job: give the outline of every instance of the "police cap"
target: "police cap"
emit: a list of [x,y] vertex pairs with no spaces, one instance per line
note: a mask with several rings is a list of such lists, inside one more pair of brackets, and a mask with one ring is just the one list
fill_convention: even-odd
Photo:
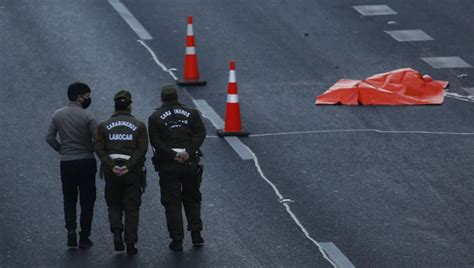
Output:
[[126,90],[120,90],[120,91],[116,93],[114,97],[114,101],[118,101],[131,103],[132,102],[132,98],[130,92]]
[[168,100],[177,99],[178,98],[177,91],[175,86],[170,84],[168,84],[163,86],[162,85],[161,94],[161,99],[164,101]]

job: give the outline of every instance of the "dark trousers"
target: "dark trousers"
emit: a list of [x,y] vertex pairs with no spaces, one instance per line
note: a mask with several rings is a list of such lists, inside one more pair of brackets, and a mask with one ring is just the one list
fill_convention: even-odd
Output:
[[66,229],[71,231],[76,230],[77,226],[76,219],[76,207],[79,193],[81,212],[80,217],[81,237],[89,237],[91,230],[91,226],[92,222],[94,205],[96,198],[96,191],[95,178],[97,170],[96,161],[95,159],[80,159],[82,160],[62,161],[60,163],[60,169],[62,184]]
[[[138,239],[139,208],[141,204],[141,192],[143,174],[138,171],[132,171],[122,176],[117,176],[111,171],[108,170],[104,172],[106,182],[105,191],[105,198],[107,203],[110,227],[111,231],[118,230],[125,230],[124,241],[128,244],[133,244],[137,243]],[[122,218],[126,224],[123,224]]]
[[159,174],[160,180],[161,202],[165,209],[167,223],[167,227],[169,232],[170,238],[175,239],[184,239],[182,209],[183,206],[188,224],[188,231],[202,231],[201,208],[201,202],[202,198],[200,190],[200,186],[202,179],[202,174],[197,174],[195,165],[175,163],[165,163],[160,168]]

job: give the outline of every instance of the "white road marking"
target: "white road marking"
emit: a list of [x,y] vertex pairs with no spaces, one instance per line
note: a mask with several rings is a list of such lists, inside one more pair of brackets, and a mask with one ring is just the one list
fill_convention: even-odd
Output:
[[414,29],[416,30],[401,30],[385,31],[385,33],[389,34],[391,37],[400,42],[424,41],[429,41],[434,40],[434,39],[423,31],[419,29]]
[[414,134],[437,135],[451,135],[466,136],[470,136],[474,135],[474,132],[444,132],[422,131],[404,131],[388,130],[366,129],[338,129],[334,130],[318,130],[306,131],[284,132],[269,133],[257,134],[250,134],[249,137],[262,137],[273,136],[292,135],[311,134],[334,133],[360,132],[371,132],[387,134]]
[[[318,242],[313,238],[309,234],[309,233],[296,216],[292,211],[288,202],[280,202],[286,209],[286,210],[293,220],[298,226],[306,237],[309,240],[318,247],[319,250],[322,255],[333,267],[337,268],[337,265],[331,260]],[[260,165],[257,157],[253,151],[245,145],[253,156],[254,163],[262,179],[265,181],[273,188],[274,192],[278,198],[278,200],[285,200],[285,199],[278,189],[275,184],[270,181],[265,175]]]
[[468,102],[474,102],[474,96],[466,95],[461,95],[456,93],[450,92],[446,92],[445,95],[447,97],[453,98],[459,100],[465,101]]
[[355,267],[350,261],[337,247],[334,243],[330,242],[324,242],[320,243],[323,248],[334,262],[335,262],[338,268],[355,268]]
[[[196,107],[200,110],[204,117],[210,120],[210,121],[216,129],[223,129],[225,123],[208,103],[204,100],[196,100],[191,97]],[[244,160],[252,160],[253,156],[248,152],[248,147],[244,146],[240,139],[236,137],[223,137],[228,143],[240,157]]]
[[153,50],[143,41],[142,40],[138,40],[138,42],[148,50],[152,56],[152,57],[157,65],[164,71],[170,74],[171,77],[176,81],[179,79],[174,75],[173,71],[177,71],[175,70],[177,69],[173,68],[168,69],[164,64],[160,62]]
[[[291,199],[284,198],[278,189],[264,174],[261,167],[255,154],[249,147],[244,144],[240,142],[241,146],[243,146],[246,150],[244,151],[251,155],[250,159],[253,159],[256,167],[261,177],[271,186],[275,193],[278,198],[279,202],[284,205],[287,211],[290,215],[294,221],[300,228],[306,237],[318,247],[323,257],[327,259],[334,267],[337,267],[328,257],[316,240],[313,239],[291,210],[291,209],[288,203],[292,201]],[[193,101],[196,106],[201,112],[203,116],[209,119],[216,129],[222,129],[224,126],[224,122],[219,116],[205,100],[193,100]],[[224,137],[229,143],[232,147],[232,144],[226,138],[232,138],[240,141],[240,139],[236,137]]]
[[472,66],[459,57],[455,56],[453,57],[421,57],[421,59],[431,66],[431,67],[436,69],[447,68],[471,68]]
[[[336,264],[331,260],[318,242],[310,236],[308,232],[291,210],[289,203],[291,199],[284,198],[276,186],[265,176],[256,156],[254,152],[247,146],[241,142],[239,138],[235,137],[225,137],[225,139],[231,146],[236,145],[245,149],[244,151],[250,155],[249,159],[254,160],[254,163],[261,177],[271,186],[275,193],[278,198],[278,201],[284,206],[286,210],[293,220],[298,226],[306,237],[309,240],[318,247],[319,251],[322,255],[333,267],[337,268]],[[224,122],[209,104],[204,100],[195,100],[184,87],[184,91],[190,98],[205,117],[209,119],[216,129],[222,129],[224,126]],[[139,40],[139,42],[149,50],[155,61],[164,71],[169,73],[172,75],[169,71],[164,65],[160,63],[155,54],[143,41]],[[236,152],[240,155],[238,151]],[[239,142],[234,141],[238,140]]]
[[226,140],[226,141],[240,157],[243,160],[253,160],[253,156],[252,155],[249,151],[249,148],[245,146],[239,138],[234,136],[227,136],[223,138]]
[[[184,88],[184,91],[193,101],[196,106],[203,114],[203,116],[209,119],[216,129],[223,129],[225,123],[213,109],[209,106],[205,100],[195,100]],[[244,147],[240,139],[233,137],[223,137],[226,141],[243,160],[252,160],[252,155],[247,151],[247,147]],[[176,81],[179,79],[173,73],[174,68],[168,69],[165,65],[161,63],[156,55],[152,49],[142,40],[138,40],[139,43],[147,49],[152,56],[156,64],[164,71],[170,74],[173,79]]]
[[359,5],[357,6],[353,6],[353,8],[361,14],[361,15],[366,16],[387,15],[393,15],[398,14],[388,6],[386,5]]
[[140,23],[131,13],[126,6],[122,4],[119,0],[109,0],[109,2],[112,6],[126,22],[135,32],[142,40],[149,40],[153,39],[152,37],[147,31]]
[[224,122],[214,110],[209,105],[205,100],[199,100],[201,99],[194,100],[193,98],[193,101],[196,106],[201,112],[204,117],[210,120],[211,124],[217,129],[223,129],[225,124]]

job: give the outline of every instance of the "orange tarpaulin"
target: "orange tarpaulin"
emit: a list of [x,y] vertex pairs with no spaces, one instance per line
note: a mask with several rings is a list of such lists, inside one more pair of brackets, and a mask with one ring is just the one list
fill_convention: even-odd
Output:
[[359,105],[413,105],[442,104],[444,99],[444,88],[448,86],[448,81],[438,81],[434,80],[428,75],[422,76],[421,72],[408,68],[404,68],[385,73],[374,75],[363,80],[355,80],[341,79],[324,93],[316,98],[315,105],[330,104]]

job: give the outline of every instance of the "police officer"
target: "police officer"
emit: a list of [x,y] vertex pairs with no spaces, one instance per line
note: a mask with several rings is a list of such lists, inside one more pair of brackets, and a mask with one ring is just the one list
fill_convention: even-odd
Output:
[[183,230],[182,207],[184,207],[188,225],[187,231],[191,231],[192,244],[199,247],[205,243],[201,236],[202,222],[200,213],[201,209],[201,197],[200,186],[202,178],[202,166],[199,162],[200,154],[199,149],[205,138],[206,132],[203,122],[198,111],[192,108],[179,103],[176,88],[172,85],[164,85],[161,94],[162,106],[151,115],[148,122],[150,141],[154,151],[153,163],[159,172],[161,195],[161,202],[165,209],[167,224],[169,235],[172,240],[169,246],[171,250],[181,251],[184,235]]
[[[121,233],[125,230],[125,242],[128,255],[135,255],[137,252],[135,245],[138,239],[137,235],[139,216],[139,208],[141,204],[141,195],[144,189],[144,166],[145,156],[148,146],[147,130],[145,124],[135,118],[131,114],[131,108],[132,100],[131,95],[128,91],[122,90],[114,96],[115,108],[115,112],[110,119],[99,124],[96,145],[96,152],[102,163],[102,170],[104,174],[106,183],[105,190],[105,198],[107,202],[110,226],[111,230],[114,235],[114,246],[116,251],[121,251],[125,250]],[[124,213],[124,224],[121,222]]]

